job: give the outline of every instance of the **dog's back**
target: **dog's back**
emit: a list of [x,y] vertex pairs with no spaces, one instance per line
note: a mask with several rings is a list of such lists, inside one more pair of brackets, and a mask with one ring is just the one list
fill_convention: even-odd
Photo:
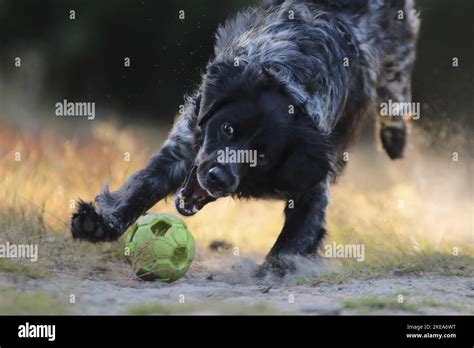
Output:
[[[336,162],[354,138],[363,120],[373,115],[379,108],[380,103],[391,101],[398,103],[411,102],[411,74],[415,57],[415,45],[418,28],[418,19],[413,9],[413,0],[323,0],[303,1],[266,0],[261,6],[244,11],[218,29],[215,53],[216,61],[231,61],[237,64],[254,64],[262,67],[282,84],[298,106],[309,115],[320,129],[333,137],[334,143],[339,146]],[[379,117],[380,133],[383,146],[391,158],[402,157],[407,128],[403,118]]]

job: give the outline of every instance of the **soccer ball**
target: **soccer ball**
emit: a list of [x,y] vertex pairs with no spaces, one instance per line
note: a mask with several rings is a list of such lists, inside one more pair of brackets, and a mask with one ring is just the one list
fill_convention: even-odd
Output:
[[145,280],[158,280],[170,283],[184,276],[188,270],[191,264],[195,254],[195,242],[192,234],[188,231],[185,223],[180,219],[170,214],[149,214],[140,218],[127,232],[126,241],[125,253],[132,264],[137,270],[137,276]]

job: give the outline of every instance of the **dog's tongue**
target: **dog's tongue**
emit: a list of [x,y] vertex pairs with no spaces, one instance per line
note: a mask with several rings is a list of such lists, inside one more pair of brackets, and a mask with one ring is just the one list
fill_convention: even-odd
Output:
[[191,169],[191,170],[184,182],[182,187],[176,196],[175,203],[176,208],[181,215],[187,216],[191,216],[193,215],[203,208],[206,204],[216,200],[215,198],[209,195],[207,191],[200,186],[197,177],[197,167],[195,164]]

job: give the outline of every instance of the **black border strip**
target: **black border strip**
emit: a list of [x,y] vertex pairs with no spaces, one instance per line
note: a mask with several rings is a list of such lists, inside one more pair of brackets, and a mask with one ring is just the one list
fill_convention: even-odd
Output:
[[[0,348],[7,348],[12,346],[82,344],[116,345],[125,344],[135,346],[149,343],[158,346],[165,344],[214,344],[219,345],[231,343],[264,345],[269,344],[299,345],[306,344],[313,346],[326,345],[389,344],[396,345],[433,346],[440,345],[473,347],[474,339],[474,316],[266,316],[89,316],[0,316]],[[26,323],[40,325],[55,325],[56,341],[50,342],[45,338],[18,338],[18,327]],[[407,338],[406,333],[417,333],[417,331],[408,329],[407,325],[418,325],[422,327],[418,333],[455,333],[457,338]],[[433,329],[435,325],[456,325],[450,329]]]

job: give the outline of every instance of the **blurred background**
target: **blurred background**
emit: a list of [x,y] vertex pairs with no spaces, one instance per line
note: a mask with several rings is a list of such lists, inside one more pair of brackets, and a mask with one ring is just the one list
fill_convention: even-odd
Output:
[[[168,0],[162,1],[128,0],[118,1],[64,0],[0,0],[0,80],[2,84],[0,96],[0,111],[8,111],[10,117],[31,119],[30,110],[41,110],[52,115],[56,101],[96,101],[98,118],[103,119],[113,113],[123,122],[138,121],[171,123],[185,93],[191,93],[200,79],[200,74],[211,56],[215,31],[218,25],[239,9],[259,2],[254,0]],[[422,19],[417,62],[413,85],[413,99],[422,103],[424,118],[419,122],[425,127],[429,121],[450,120],[471,126],[474,56],[472,15],[474,11],[474,2],[470,0],[417,0],[416,4]],[[11,94],[22,99],[20,108],[8,109]],[[22,57],[22,69],[14,67],[14,57]],[[451,64],[453,56],[459,58],[459,68],[453,68]],[[124,67],[124,57],[131,58],[131,67]],[[75,10],[76,19],[69,20],[69,10]],[[180,20],[178,16],[180,10],[185,10],[185,20]]]

